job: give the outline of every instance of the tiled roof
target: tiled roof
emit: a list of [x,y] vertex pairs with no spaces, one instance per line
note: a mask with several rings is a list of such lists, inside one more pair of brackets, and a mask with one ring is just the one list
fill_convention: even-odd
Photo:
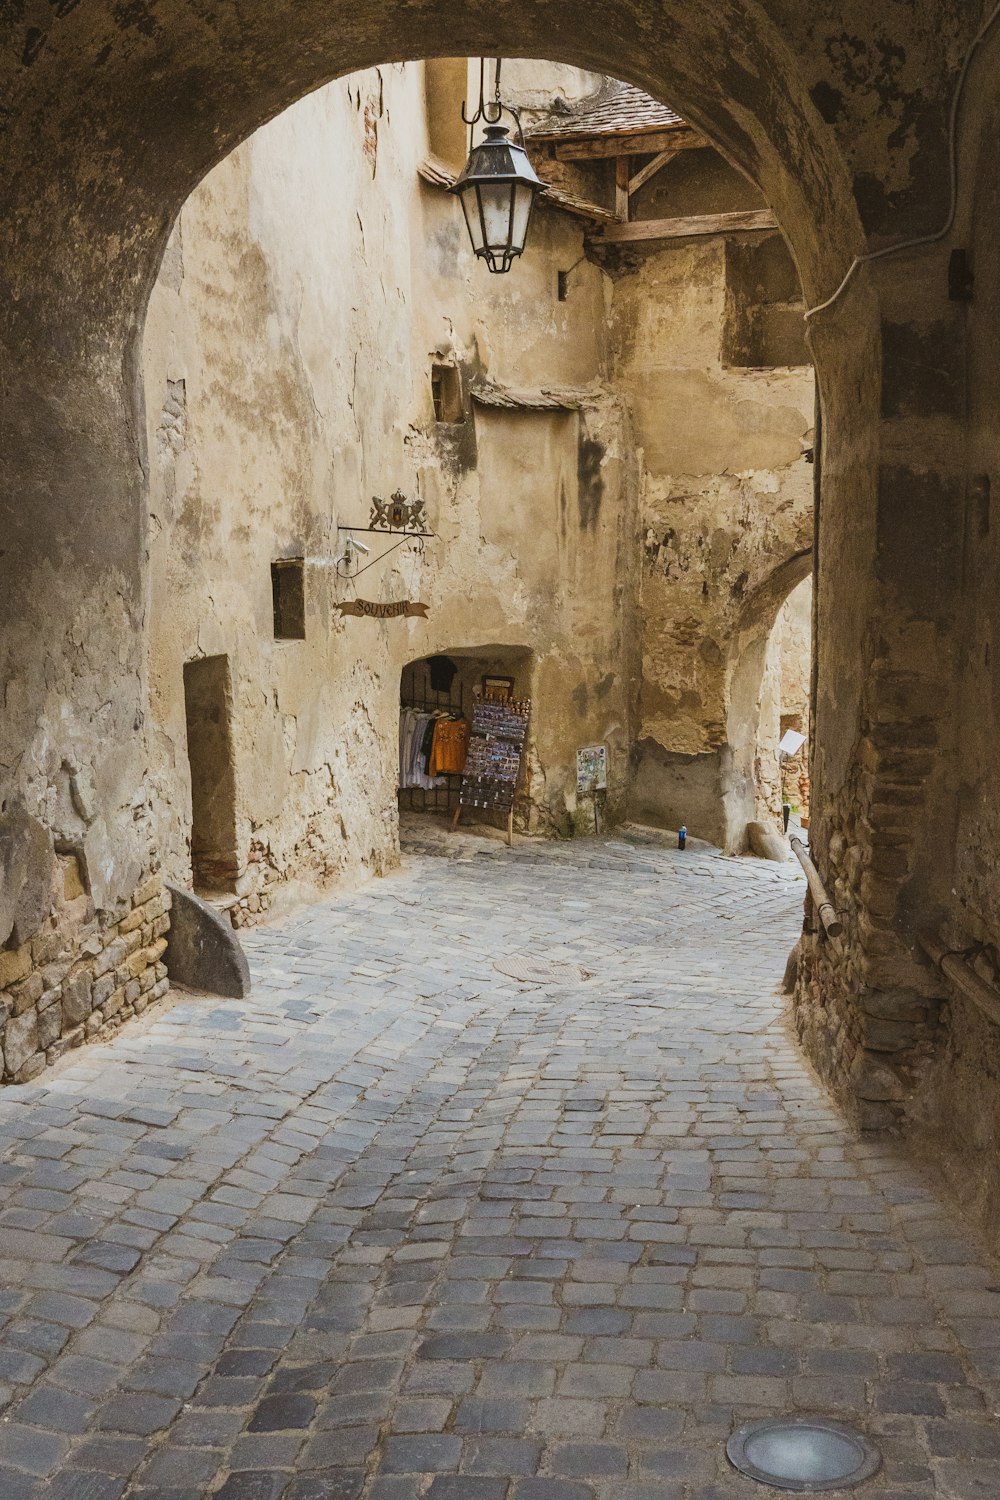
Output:
[[637,134],[653,130],[661,130],[684,125],[683,119],[670,107],[660,103],[635,86],[615,80],[607,80],[597,94],[565,109],[554,109],[546,119],[535,124],[526,134],[536,139],[554,140],[577,137],[590,137],[620,134]]
[[[546,183],[539,196],[542,202],[593,222],[611,224],[617,222],[616,216],[610,211],[562,188]],[[457,180],[455,173],[436,157],[426,157],[418,165],[417,170],[422,179],[432,186],[450,189]]]

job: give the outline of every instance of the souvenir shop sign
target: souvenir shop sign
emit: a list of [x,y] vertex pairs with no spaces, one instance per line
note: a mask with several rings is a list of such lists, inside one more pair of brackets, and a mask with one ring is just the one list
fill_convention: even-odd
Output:
[[385,619],[401,617],[427,617],[429,606],[424,603],[407,600],[388,602],[380,602],[361,599],[339,602],[337,606],[342,616],[352,616]]

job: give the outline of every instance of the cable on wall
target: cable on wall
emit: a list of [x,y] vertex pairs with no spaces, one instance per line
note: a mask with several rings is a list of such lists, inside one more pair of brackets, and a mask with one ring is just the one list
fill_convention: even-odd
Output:
[[967,76],[977,50],[984,42],[1000,15],[1000,3],[997,3],[973,40],[962,64],[951,107],[949,126],[950,205],[947,217],[942,227],[936,232],[916,237],[866,253],[854,257],[840,284],[829,298],[804,312],[804,317],[807,321],[832,306],[843,293],[860,265],[916,248],[940,242],[950,233],[956,217],[958,202],[958,171],[957,132],[959,112]]

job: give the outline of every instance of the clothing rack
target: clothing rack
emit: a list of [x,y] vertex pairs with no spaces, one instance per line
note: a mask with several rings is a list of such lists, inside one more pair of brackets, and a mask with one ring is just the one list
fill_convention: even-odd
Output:
[[[448,692],[434,690],[430,684],[430,669],[427,661],[419,661],[404,667],[401,688],[400,708],[432,713],[441,710],[447,710],[467,718],[471,717],[465,710],[465,685],[457,673]],[[417,812],[432,812],[451,813],[458,805],[462,777],[460,773],[442,773],[446,779],[445,786],[427,789],[419,787],[398,788],[399,809]]]

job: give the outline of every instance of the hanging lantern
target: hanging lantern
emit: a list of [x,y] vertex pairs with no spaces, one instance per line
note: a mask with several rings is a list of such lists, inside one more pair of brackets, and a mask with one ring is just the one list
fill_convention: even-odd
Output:
[[484,63],[481,59],[479,106],[470,120],[463,112],[463,119],[471,126],[480,121],[485,123],[485,138],[471,147],[468,161],[451,191],[459,196],[475,255],[485,260],[491,273],[505,273],[524,249],[534,198],[545,186],[532,168],[525,149],[519,120],[515,111],[508,109],[517,126],[519,140],[510,140],[508,129],[498,123],[504,108],[499,97],[500,59],[496,65],[495,98],[491,106],[485,103],[483,92]]

